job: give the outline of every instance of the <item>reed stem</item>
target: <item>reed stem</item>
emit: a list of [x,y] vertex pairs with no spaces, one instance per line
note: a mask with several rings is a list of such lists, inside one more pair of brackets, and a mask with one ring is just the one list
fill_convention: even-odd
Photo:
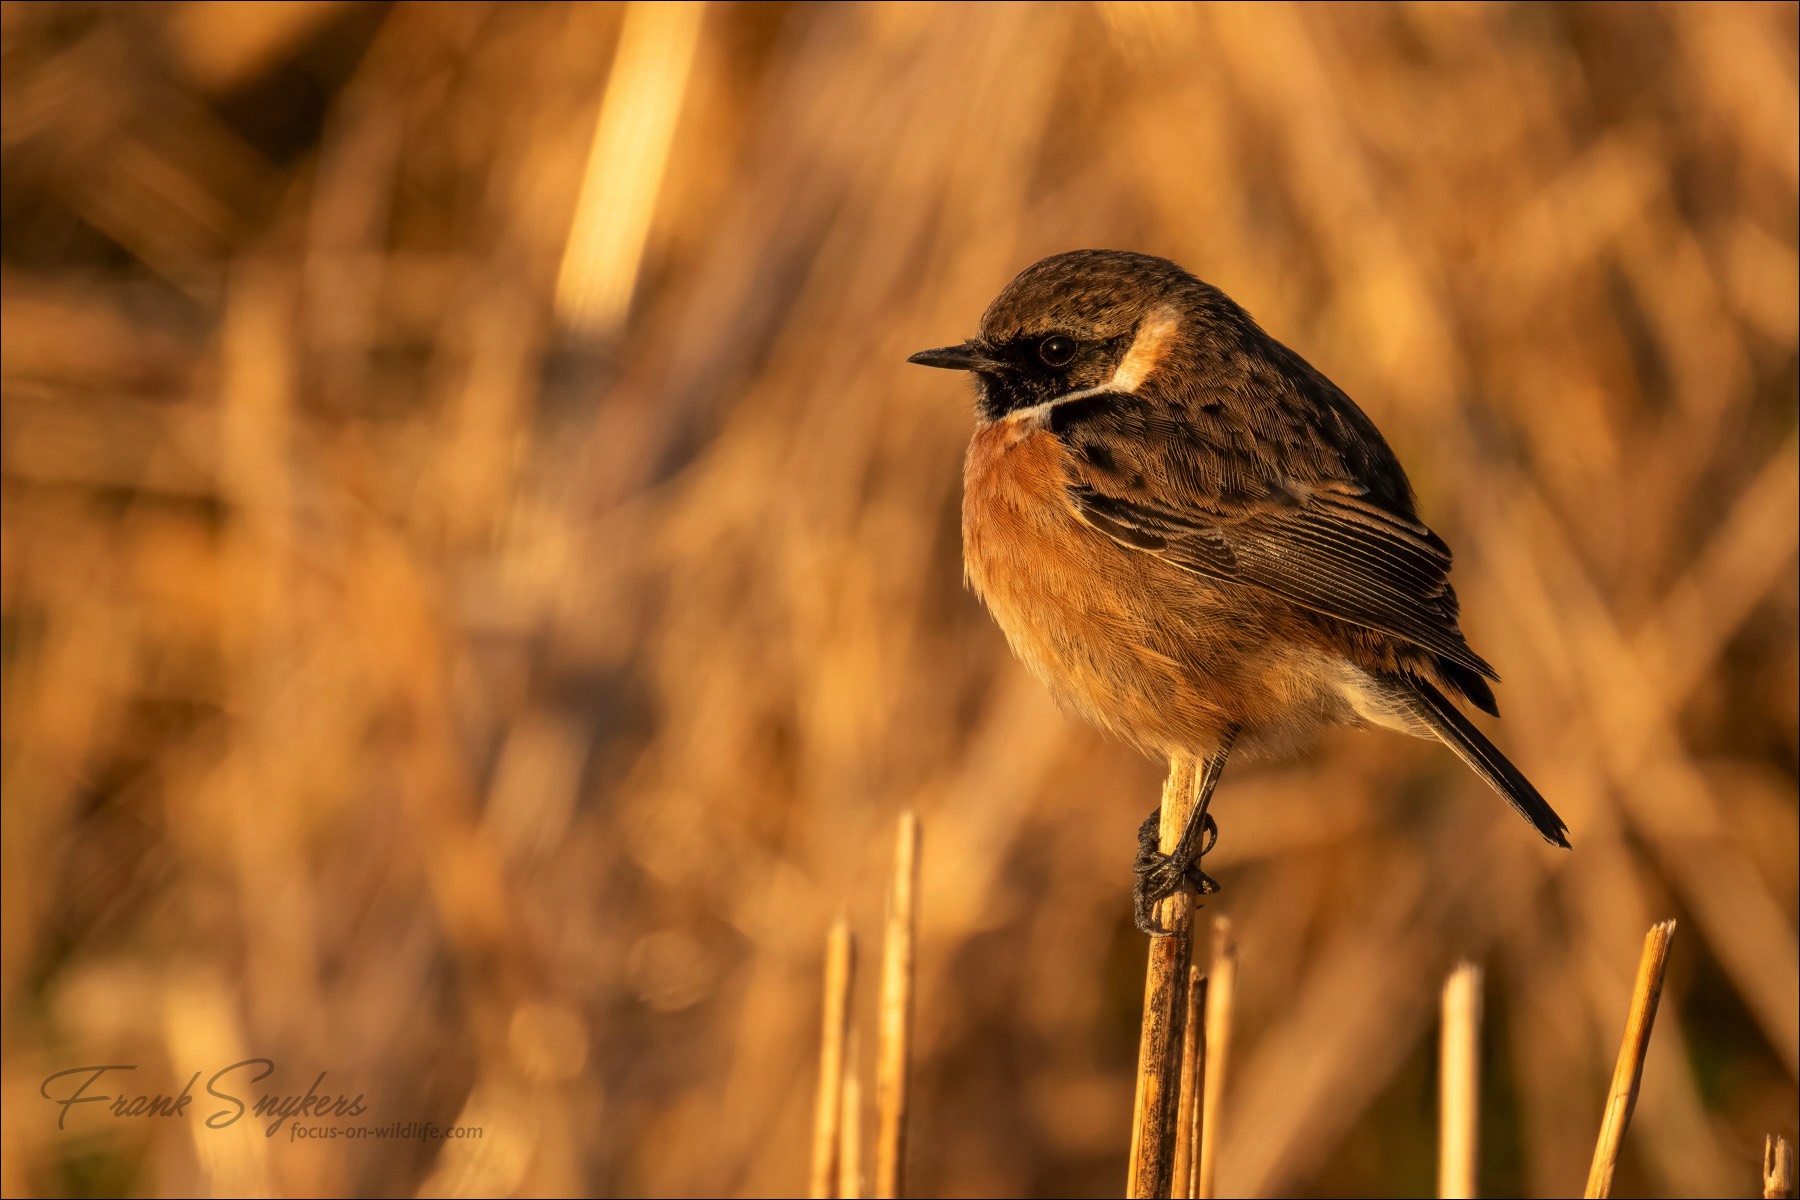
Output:
[[1206,1054],[1204,1020],[1207,979],[1196,962],[1190,961],[1185,1002],[1176,1143],[1174,1154],[1171,1196],[1188,1200],[1196,1195],[1198,1186],[1199,1150],[1204,1108],[1202,1092]]
[[845,1044],[849,1019],[849,1000],[854,964],[854,946],[845,915],[840,912],[828,935],[825,964],[820,1069],[811,1163],[810,1194],[815,1200],[828,1200],[833,1194],[840,1150],[843,1107]]
[[1763,1171],[1763,1195],[1766,1200],[1793,1200],[1796,1195],[1795,1167],[1793,1147],[1784,1137],[1771,1134],[1766,1137]]
[[[1178,1099],[1184,1040],[1182,1032],[1191,951],[1192,891],[1185,886],[1158,903],[1155,917],[1168,933],[1151,938],[1149,945],[1127,1190],[1129,1197],[1166,1197],[1171,1195],[1178,1117]],[[1172,759],[1162,795],[1159,829],[1159,850],[1173,853],[1195,799],[1200,763],[1190,758]]]
[[840,1142],[838,1161],[838,1183],[836,1195],[844,1200],[859,1200],[862,1195],[862,1100],[859,1069],[859,1056],[860,1039],[853,1028],[850,1032],[843,1075]]
[[916,815],[908,810],[899,820],[894,877],[887,919],[882,978],[877,1081],[878,1121],[874,1194],[880,1200],[894,1200],[904,1193],[905,1140],[909,1099],[909,1064],[915,978],[915,949],[919,868],[920,830]]
[[1228,1054],[1233,1018],[1235,984],[1238,962],[1236,945],[1229,918],[1221,916],[1214,919],[1211,963],[1205,1009],[1205,1035],[1206,1052],[1199,1168],[1195,1196],[1201,1200],[1209,1200],[1216,1195],[1217,1155]]
[[1668,953],[1675,922],[1672,918],[1654,925],[1646,935],[1627,1020],[1584,1196],[1592,1200],[1610,1195],[1620,1147],[1634,1107],[1665,974]]
[[1479,1094],[1479,1033],[1482,1016],[1482,969],[1476,963],[1463,962],[1447,977],[1442,994],[1440,1048],[1440,1112],[1438,1189],[1440,1197],[1467,1200],[1477,1195]]

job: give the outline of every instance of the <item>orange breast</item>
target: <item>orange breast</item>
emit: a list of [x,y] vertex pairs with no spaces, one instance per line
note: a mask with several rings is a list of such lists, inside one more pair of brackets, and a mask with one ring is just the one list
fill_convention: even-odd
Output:
[[1037,598],[1044,590],[1061,593],[1077,582],[1068,573],[1092,568],[1091,550],[1084,545],[1086,530],[1064,499],[1066,450],[1060,441],[1034,422],[1001,422],[981,426],[971,441],[965,462],[963,520],[965,570],[969,581],[1005,626],[1009,623],[1001,611],[1037,606]]
[[1163,755],[1208,753],[1228,726],[1244,732],[1240,745],[1296,743],[1326,720],[1345,719],[1332,663],[1288,635],[1280,606],[1265,593],[1202,578],[1142,551],[1125,547],[1080,520],[1067,497],[1066,445],[1031,418],[984,424],[971,441],[965,463],[963,521],[965,577],[987,606],[1015,652],[1065,707],[1147,751]]
[[1171,650],[1181,631],[1160,626],[1158,592],[1168,585],[1148,577],[1168,569],[1150,556],[1126,549],[1080,521],[1066,499],[1065,444],[1033,421],[988,423],[972,439],[965,464],[963,519],[965,572],[1018,656],[1066,707],[1148,750],[1165,753],[1207,745],[1224,721],[1203,699],[1203,680]]

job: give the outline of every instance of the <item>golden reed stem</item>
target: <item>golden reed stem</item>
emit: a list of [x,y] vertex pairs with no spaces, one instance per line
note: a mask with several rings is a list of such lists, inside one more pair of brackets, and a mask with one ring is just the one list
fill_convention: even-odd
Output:
[[834,1193],[840,1148],[843,1107],[845,1045],[849,1016],[849,998],[854,964],[853,941],[844,915],[840,912],[828,935],[824,977],[824,993],[819,1080],[812,1152],[810,1195],[816,1200],[828,1200]]
[[1190,961],[1184,1013],[1181,1066],[1171,1196],[1180,1200],[1190,1200],[1197,1195],[1199,1175],[1199,1151],[1204,1109],[1202,1093],[1206,1054],[1204,1016],[1208,983],[1197,962]]
[[862,1102],[859,1069],[859,1036],[853,1028],[849,1034],[843,1077],[837,1196],[843,1200],[860,1200],[862,1193]]
[[[1155,915],[1168,934],[1150,939],[1134,1107],[1133,1132],[1127,1187],[1129,1197],[1165,1197],[1171,1194],[1177,1130],[1186,997],[1191,951],[1192,892],[1185,886],[1159,903]],[[1164,854],[1173,852],[1194,802],[1200,764],[1195,759],[1172,759],[1162,795],[1158,846]]]
[[1216,1195],[1217,1155],[1228,1054],[1232,1027],[1238,954],[1229,919],[1222,916],[1214,919],[1211,963],[1205,1009],[1205,1034],[1206,1054],[1199,1166],[1195,1196],[1201,1200],[1209,1200]]
[[1634,1107],[1665,974],[1668,953],[1675,921],[1671,919],[1655,924],[1646,935],[1625,1030],[1584,1195],[1591,1200],[1610,1195],[1620,1147]]
[[895,874],[888,912],[883,961],[877,1076],[878,1117],[874,1195],[879,1200],[896,1200],[904,1191],[905,1140],[909,1098],[908,1080],[915,979],[915,950],[919,872],[920,830],[916,815],[909,810],[900,817],[895,858]]
[[1771,1134],[1766,1137],[1763,1171],[1763,1195],[1766,1200],[1793,1200],[1796,1195],[1795,1166],[1793,1148],[1784,1137]]
[[1476,964],[1464,961],[1447,978],[1442,992],[1440,1043],[1440,1102],[1438,1195],[1449,1200],[1469,1200],[1477,1195],[1479,1095],[1479,1034],[1482,1017],[1482,969]]

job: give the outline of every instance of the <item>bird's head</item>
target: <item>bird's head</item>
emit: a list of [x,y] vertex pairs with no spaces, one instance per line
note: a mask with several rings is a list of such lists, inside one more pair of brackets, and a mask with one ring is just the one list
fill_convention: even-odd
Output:
[[1169,260],[1131,252],[1083,250],[1051,256],[1026,269],[1005,287],[984,313],[977,336],[958,345],[923,351],[908,358],[909,363],[974,372],[979,388],[978,410],[990,422],[1080,393],[1133,392],[1162,364],[1210,289]]

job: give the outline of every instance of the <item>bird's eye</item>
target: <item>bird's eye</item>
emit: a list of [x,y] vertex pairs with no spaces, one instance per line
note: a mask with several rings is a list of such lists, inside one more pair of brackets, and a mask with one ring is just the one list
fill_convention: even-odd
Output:
[[1042,362],[1051,367],[1061,367],[1066,365],[1074,358],[1077,348],[1077,344],[1074,339],[1063,335],[1053,335],[1043,340],[1038,347],[1038,355]]

